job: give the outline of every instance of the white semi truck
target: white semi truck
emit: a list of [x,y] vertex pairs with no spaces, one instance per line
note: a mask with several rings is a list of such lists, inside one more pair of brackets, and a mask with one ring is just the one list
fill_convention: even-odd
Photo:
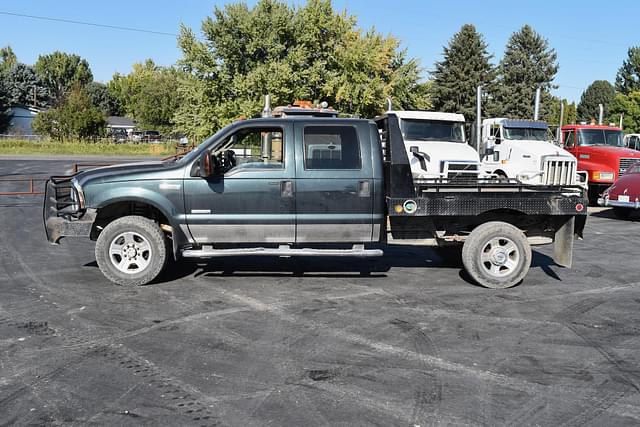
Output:
[[574,185],[586,182],[586,177],[577,171],[577,161],[574,156],[562,148],[553,144],[549,137],[548,126],[546,122],[534,120],[519,120],[503,118],[490,118],[482,121],[482,140],[480,150],[483,173],[506,179],[516,179],[524,184],[537,185]]
[[413,178],[422,179],[442,179],[457,180],[469,178],[476,179],[480,171],[480,161],[477,151],[467,143],[465,135],[465,119],[462,114],[422,111],[398,111],[392,110],[375,120],[382,119],[390,114],[397,117],[409,159]]

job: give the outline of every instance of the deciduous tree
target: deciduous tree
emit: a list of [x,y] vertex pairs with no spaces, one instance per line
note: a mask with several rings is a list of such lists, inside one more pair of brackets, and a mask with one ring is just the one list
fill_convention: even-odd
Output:
[[50,54],[44,55],[40,55],[34,66],[35,70],[49,90],[52,95],[54,104],[60,103],[64,99],[66,94],[73,86],[78,85],[84,86],[88,84],[93,80],[93,76],[89,66],[88,62],[77,55],[57,51]]
[[610,112],[609,121],[617,124],[619,121],[620,114],[623,114],[623,129],[628,133],[640,133],[640,91],[632,91],[627,95],[620,93],[616,95],[610,107]]
[[281,0],[260,0],[252,9],[243,3],[228,4],[223,8],[215,8],[213,16],[205,19],[202,24],[203,41],[199,40],[191,29],[183,27],[179,39],[179,45],[183,53],[180,63],[186,73],[181,77],[179,89],[183,100],[174,118],[181,130],[194,138],[202,138],[238,116],[253,116],[260,112],[263,94],[271,94],[274,104],[286,104],[298,99],[326,101],[342,112],[370,116],[383,111],[386,97],[391,97],[397,107],[426,107],[428,99],[424,85],[420,80],[420,69],[417,61],[407,58],[397,39],[391,36],[385,37],[372,30],[364,31],[358,28],[354,17],[334,12],[330,0],[309,0],[303,7],[294,7]]
[[100,136],[104,135],[106,122],[104,115],[99,109],[93,106],[90,98],[85,89],[78,84],[72,87],[63,101],[56,107],[40,113],[35,118],[32,125],[35,132],[41,135],[45,135],[58,140],[74,140],[78,139],[83,140],[94,139]]
[[8,45],[0,49],[0,72],[5,71],[9,69],[17,63],[17,57],[13,50],[12,50],[11,46]]

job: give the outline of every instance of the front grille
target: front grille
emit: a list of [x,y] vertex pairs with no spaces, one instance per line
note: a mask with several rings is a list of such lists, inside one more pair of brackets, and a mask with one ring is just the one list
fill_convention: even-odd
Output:
[[557,158],[553,159],[548,159],[544,161],[542,181],[542,185],[574,185],[576,180],[576,162],[572,159],[560,159]]
[[619,175],[621,175],[625,173],[627,169],[637,162],[640,161],[640,159],[636,158],[622,158],[620,159],[619,168]]
[[479,163],[443,161],[441,164],[441,171],[444,177],[451,181],[470,180],[477,180],[479,172]]

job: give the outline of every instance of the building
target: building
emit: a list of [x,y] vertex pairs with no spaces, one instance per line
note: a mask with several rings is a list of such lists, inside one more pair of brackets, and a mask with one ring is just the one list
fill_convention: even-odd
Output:
[[127,117],[113,116],[109,116],[107,119],[107,130],[108,134],[113,135],[125,135],[129,138],[135,127],[135,122],[131,119]]
[[10,125],[6,133],[9,135],[31,136],[35,133],[32,128],[32,123],[37,114],[44,110],[39,108],[22,105],[14,105],[10,107],[9,112],[11,119]]

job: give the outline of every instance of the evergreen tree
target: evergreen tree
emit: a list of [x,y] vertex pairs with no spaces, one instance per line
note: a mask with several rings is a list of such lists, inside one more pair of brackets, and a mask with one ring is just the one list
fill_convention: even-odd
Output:
[[640,47],[632,47],[628,49],[628,56],[619,70],[616,77],[616,90],[627,96],[634,91],[640,91]]
[[3,73],[9,98],[12,105],[16,104],[29,106],[46,107],[50,105],[51,97],[48,89],[43,82],[35,72],[33,67],[20,63],[16,63],[9,69]]
[[613,102],[615,95],[615,90],[613,85],[605,80],[596,80],[583,92],[577,110],[579,120],[584,121],[588,121],[592,118],[597,118],[599,113],[599,104],[603,104],[604,113],[604,117],[608,117],[609,113],[609,105]]
[[5,132],[8,128],[10,124],[11,120],[11,116],[9,110],[10,106],[10,97],[8,92],[6,83],[4,75],[0,72],[0,134]]
[[530,26],[525,25],[519,31],[512,34],[507,44],[504,55],[499,66],[499,84],[495,98],[495,114],[515,118],[532,118],[534,111],[534,101],[536,88],[540,86],[542,90],[541,103],[541,116],[546,115],[549,107],[550,95],[549,91],[554,87],[552,83],[558,70],[557,57],[555,50],[550,48],[547,40],[537,33]]
[[492,57],[487,51],[487,46],[481,34],[478,33],[473,25],[467,24],[462,26],[459,32],[455,34],[444,49],[443,54],[443,60],[435,63],[435,70],[432,74],[433,79],[431,89],[433,109],[438,111],[462,113],[468,122],[475,121],[476,90],[477,86],[483,86],[483,92],[490,94],[494,91],[496,72],[495,68],[490,62]]

